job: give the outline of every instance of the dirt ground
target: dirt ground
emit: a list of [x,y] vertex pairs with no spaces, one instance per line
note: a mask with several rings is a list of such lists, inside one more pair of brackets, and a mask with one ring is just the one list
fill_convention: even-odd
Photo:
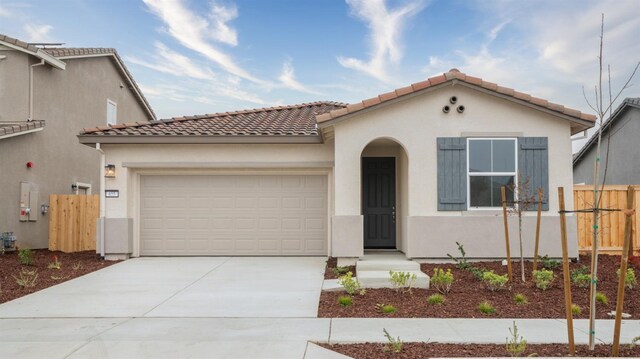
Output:
[[[445,302],[440,305],[431,305],[427,303],[427,297],[438,292],[433,287],[429,290],[413,289],[411,293],[400,293],[390,289],[368,289],[365,295],[361,296],[356,294],[353,298],[353,306],[341,307],[337,302],[339,296],[344,296],[345,292],[333,292],[323,291],[320,298],[319,317],[338,317],[445,318],[475,318],[482,317],[505,318],[565,318],[562,267],[553,269],[556,278],[550,288],[544,291],[537,288],[531,279],[531,262],[525,262],[526,283],[520,280],[520,265],[514,261],[513,266],[513,280],[504,290],[493,292],[488,290],[483,282],[475,278],[469,271],[456,268],[454,264],[422,264],[421,270],[431,276],[435,267],[452,270],[454,281],[451,291],[445,295]],[[619,267],[620,257],[603,255],[599,257],[598,272],[598,291],[604,293],[608,299],[608,304],[597,304],[596,317],[603,319],[612,318],[606,314],[615,309],[618,280],[616,271]],[[633,319],[640,319],[640,284],[633,289],[625,291],[624,312],[630,314]],[[581,288],[571,285],[573,303],[581,307],[581,312],[573,318],[588,318],[589,288]],[[474,267],[493,270],[498,274],[507,274],[507,268],[498,261],[472,263]],[[489,315],[481,313],[478,309],[479,302],[488,301],[495,307],[496,313]],[[590,266],[590,257],[581,255],[579,263],[571,263],[571,270]],[[391,304],[398,310],[394,313],[385,314],[378,309],[377,304]],[[523,294],[527,299],[527,304],[517,305],[514,300],[515,294]],[[640,270],[635,269],[636,276],[640,279]]]
[[[44,249],[39,250],[32,250],[34,260],[34,264],[30,266],[20,264],[19,258],[17,252],[8,252],[4,254],[0,254],[0,303],[6,302],[72,279],[117,263],[117,261],[107,261],[101,260],[95,251],[89,251],[73,253],[54,252]],[[18,285],[15,277],[20,278],[21,271],[37,272],[37,277],[35,281],[35,286],[30,288],[24,288]],[[50,263],[55,262],[55,257],[60,264],[60,269],[53,268],[49,268]]]

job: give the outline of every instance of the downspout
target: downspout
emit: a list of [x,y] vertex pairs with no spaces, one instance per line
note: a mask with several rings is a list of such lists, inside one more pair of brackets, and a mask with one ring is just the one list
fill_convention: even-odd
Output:
[[105,154],[101,147],[100,143],[96,143],[95,149],[101,154],[100,167],[100,218],[101,222],[100,231],[100,242],[99,246],[100,252],[100,256],[103,260],[105,257],[105,227],[106,223],[105,219],[106,211],[106,203],[104,195],[103,195],[106,183],[103,171],[105,167],[106,163],[106,159]]
[[31,65],[30,64],[29,81],[29,108],[28,121],[32,121],[33,119],[33,102],[34,104],[33,96],[33,92],[34,84],[33,86],[34,71],[34,67],[41,66],[45,64],[45,60],[43,59],[42,58],[41,62]]

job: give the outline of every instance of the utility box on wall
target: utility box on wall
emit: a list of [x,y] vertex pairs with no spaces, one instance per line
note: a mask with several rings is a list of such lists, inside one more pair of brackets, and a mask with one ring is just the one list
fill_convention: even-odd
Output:
[[19,217],[21,222],[34,221],[38,221],[39,203],[39,192],[34,184],[29,182],[20,182],[20,215]]

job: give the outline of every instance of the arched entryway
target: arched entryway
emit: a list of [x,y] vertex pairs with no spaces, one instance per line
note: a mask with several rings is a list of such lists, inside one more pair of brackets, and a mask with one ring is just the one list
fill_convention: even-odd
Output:
[[396,140],[389,138],[377,138],[366,145],[361,154],[361,213],[363,217],[364,250],[398,250],[406,252],[407,248],[406,231],[406,226],[408,210],[408,167],[409,159],[403,146]]

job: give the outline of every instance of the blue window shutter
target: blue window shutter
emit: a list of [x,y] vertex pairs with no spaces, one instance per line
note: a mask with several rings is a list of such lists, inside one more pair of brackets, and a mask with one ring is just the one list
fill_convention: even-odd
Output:
[[[549,178],[548,161],[548,137],[518,137],[518,169],[520,178],[519,182],[529,179],[529,189],[530,195],[537,199],[538,188],[542,188],[544,192],[542,209],[546,211],[550,208],[548,203],[549,193],[548,176]],[[529,210],[537,210],[537,205],[529,207]]]
[[456,137],[445,137],[441,138],[437,138],[437,175],[438,197],[438,211],[462,211],[467,209],[467,187],[466,138]]

